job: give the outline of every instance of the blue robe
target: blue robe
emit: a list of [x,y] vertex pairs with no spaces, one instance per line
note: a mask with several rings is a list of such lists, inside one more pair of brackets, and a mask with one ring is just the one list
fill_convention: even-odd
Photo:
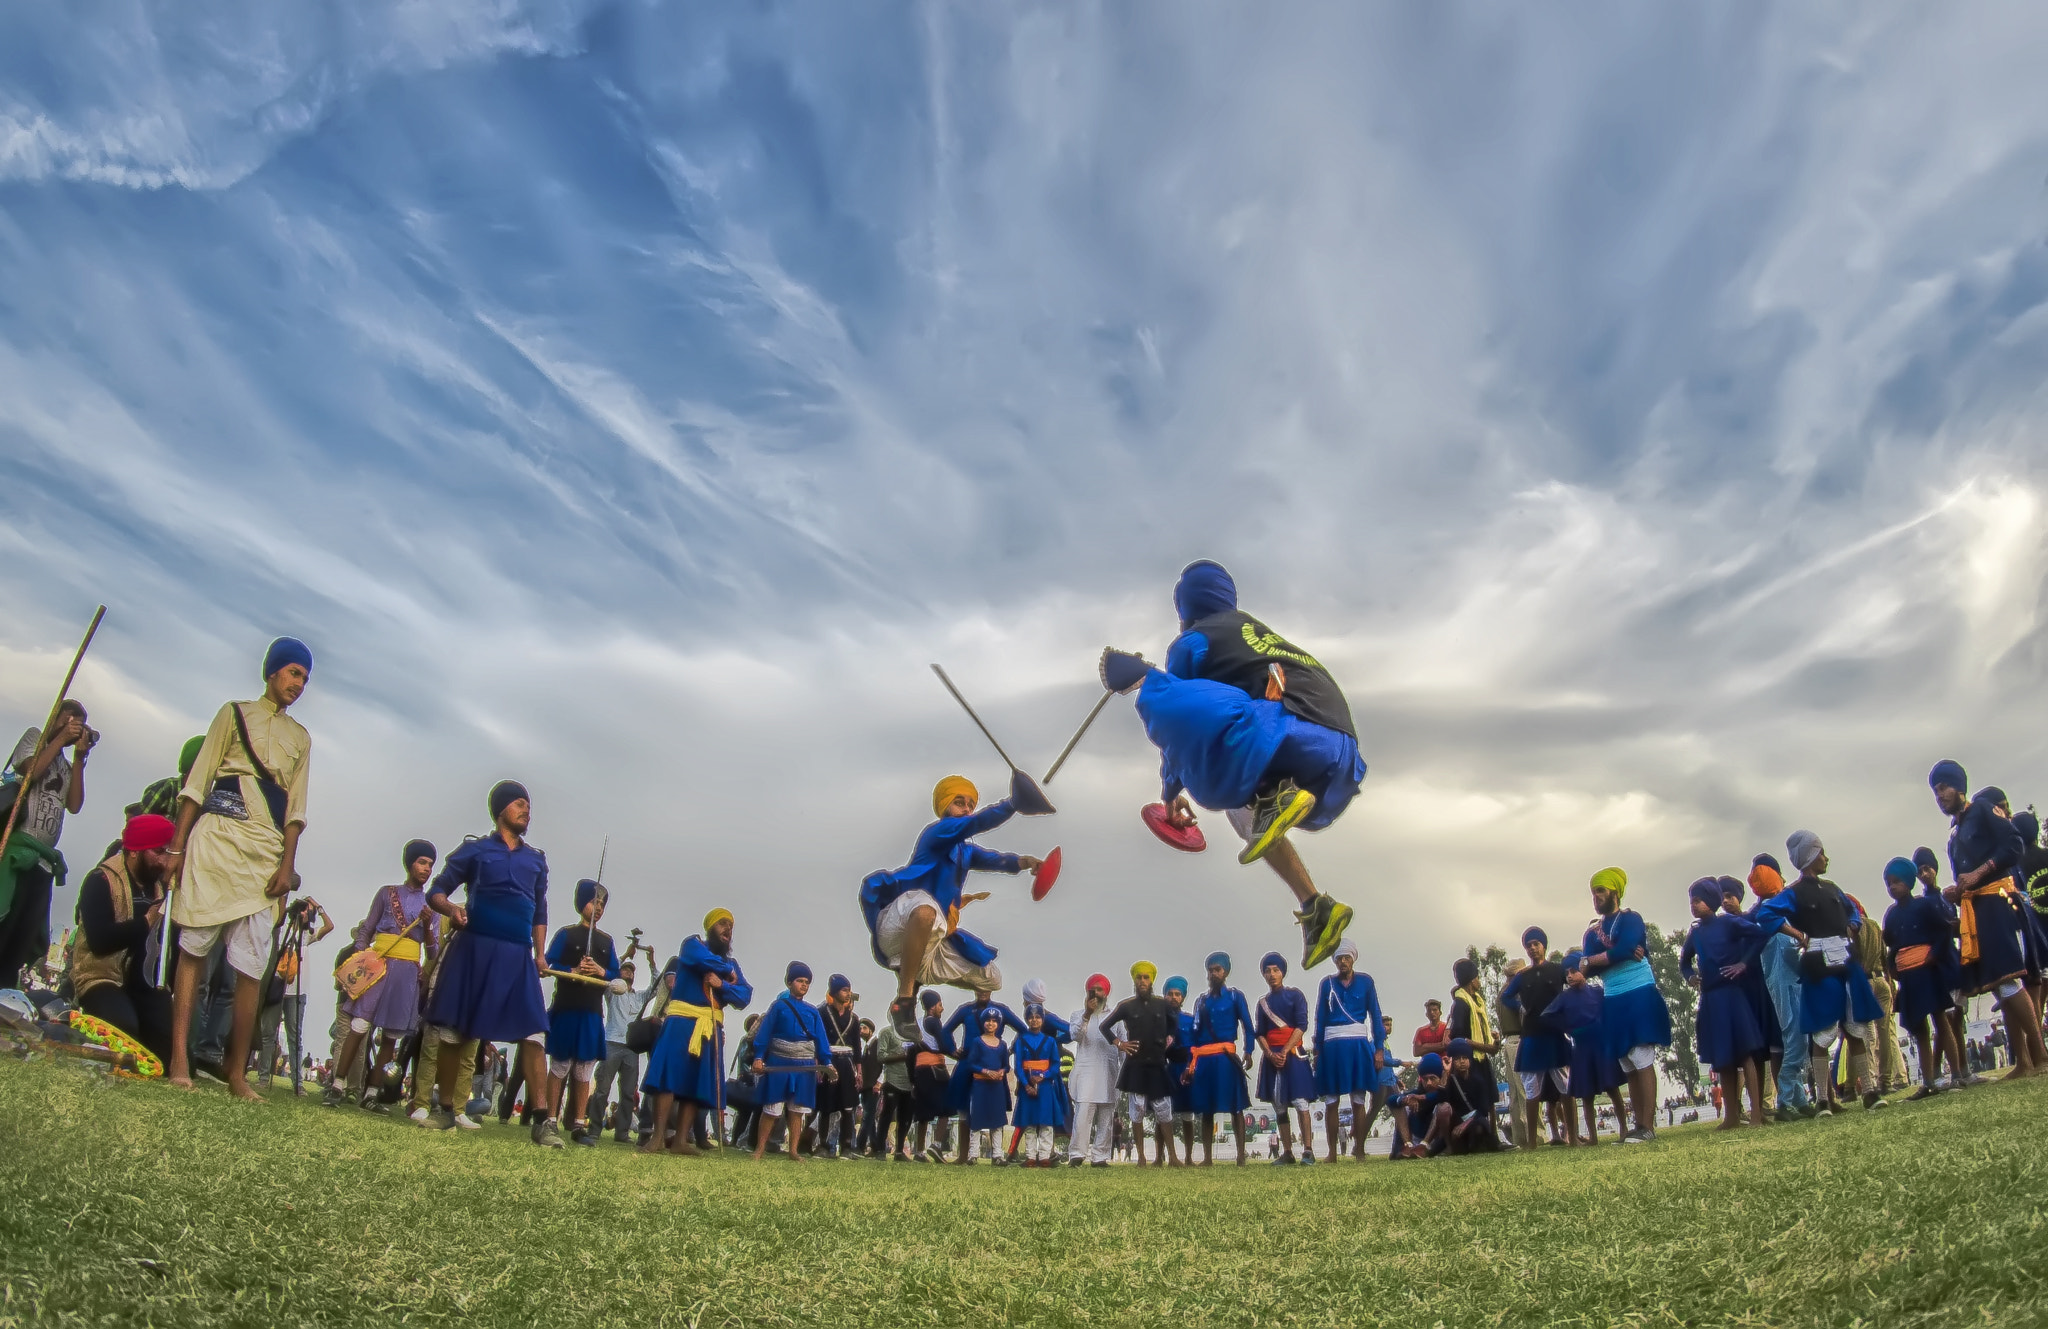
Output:
[[1191,1051],[1197,1031],[1195,1018],[1183,1008],[1178,1017],[1178,1031],[1175,1044],[1168,1050],[1168,1066],[1173,1110],[1176,1116],[1194,1113],[1192,1085],[1185,1080],[1185,1074],[1192,1060]]
[[1979,954],[1977,960],[1961,964],[1965,988],[1972,993],[1984,993],[2007,981],[2029,973],[2027,941],[2031,920],[2022,914],[2032,908],[2018,899],[2018,869],[2025,855],[2026,844],[2020,832],[1988,800],[1974,799],[1956,819],[1947,850],[1955,877],[1988,865],[1991,869],[1981,887],[2004,875],[2012,877],[2016,894],[2012,897],[1987,896],[1964,900],[1957,906],[1974,910]]
[[1604,1021],[1605,996],[1600,987],[1590,983],[1580,987],[1567,986],[1542,1014],[1548,1021],[1568,1034],[1571,1044],[1567,1093],[1575,1099],[1587,1100],[1619,1087],[1623,1081],[1618,1060],[1607,1055]]
[[1587,961],[1597,956],[1610,956],[1612,963],[1594,972],[1603,979],[1602,1034],[1607,1058],[1617,1061],[1640,1045],[1669,1047],[1672,1036],[1668,1007],[1654,981],[1617,991],[1624,982],[1647,974],[1647,959],[1633,959],[1636,949],[1647,949],[1647,929],[1642,917],[1633,910],[1622,909],[1587,929],[1583,943]]
[[[550,1011],[546,1051],[551,1060],[602,1061],[608,1053],[602,1009],[591,1011],[556,1008]],[[572,924],[559,929],[551,941],[545,956],[550,968],[567,969],[569,952],[592,937],[583,924]],[[620,969],[615,947],[604,932],[594,931],[599,952],[591,957],[605,964],[604,979],[609,982],[619,979]],[[575,980],[556,978],[555,983],[558,1002],[566,987],[588,988]]]
[[[775,1067],[831,1063],[829,1035],[816,1009],[786,989],[770,1006],[756,1026],[751,1040],[752,1057],[765,1063],[768,1068],[757,1083],[757,1103],[764,1105],[786,1102],[809,1111],[816,1103],[818,1074],[812,1073],[796,1074],[775,1071]],[[771,1040],[812,1043],[812,1057],[778,1056],[770,1050]]]
[[[670,1093],[713,1110],[722,1109],[726,1047],[722,1024],[692,1052],[690,1048],[698,1021],[688,1016],[665,1016],[656,1044],[649,1056],[643,1088],[650,1093]],[[695,1005],[728,1010],[745,1009],[751,1002],[752,990],[735,958],[714,952],[700,935],[685,939],[673,964],[676,977],[669,999]],[[723,982],[713,995],[707,988],[706,975],[717,975]]]
[[[1255,1046],[1252,1016],[1242,991],[1226,986],[1220,993],[1204,992],[1194,1000],[1195,1031],[1191,1048],[1212,1045],[1237,1045],[1241,1040],[1243,1053],[1250,1056]],[[1191,1091],[1194,1112],[1199,1116],[1241,1112],[1251,1106],[1241,1059],[1234,1052],[1205,1054],[1196,1060]]]
[[466,841],[449,855],[426,895],[446,897],[458,886],[465,888],[466,924],[445,949],[425,1015],[427,1022],[455,1030],[465,1038],[514,1043],[547,1029],[549,1021],[534,960],[534,929],[546,924],[547,864],[543,852],[524,842],[509,848],[496,833]]
[[1308,1060],[1298,1049],[1288,1054],[1282,1065],[1276,1068],[1266,1055],[1267,1035],[1282,1029],[1298,1029],[1307,1032],[1310,1026],[1307,998],[1299,990],[1288,985],[1264,993],[1255,1009],[1254,1028],[1260,1042],[1258,1096],[1283,1111],[1291,1103],[1316,1098],[1315,1080]]
[[[999,1130],[1008,1124],[1010,1097],[1007,1081],[973,1078],[966,1112],[968,1130]],[[1011,1049],[999,1040],[993,1047],[977,1032],[964,1043],[959,1065],[968,1069],[970,1075],[980,1071],[1008,1070]]]
[[1687,936],[1689,955],[1697,960],[1700,988],[1696,1019],[1696,1046],[1701,1063],[1719,1070],[1738,1066],[1767,1049],[1767,1038],[1739,979],[1723,978],[1720,969],[1742,963],[1748,969],[1759,968],[1765,933],[1755,922],[1741,916],[1718,912],[1695,923]]
[[[1921,894],[1891,905],[1883,920],[1883,937],[1896,975],[1895,1014],[1908,1035],[1923,1036],[1928,1032],[1925,1021],[1955,1007],[1945,976],[1957,972],[1953,917],[1943,906],[1944,902]],[[1929,948],[1927,962],[1912,968],[1899,968],[1900,951],[1921,945]]]
[[[980,1037],[981,1016],[991,1009],[1001,1016],[1004,1026],[1019,1034],[1029,1033],[1028,1025],[1005,1005],[992,998],[986,1002],[968,1002],[957,1005],[942,1027],[949,1046],[963,1047]],[[952,1066],[948,1082],[946,1103],[948,1111],[955,1114],[967,1111],[974,1087],[973,1070],[963,1058]]]
[[[1069,1108],[1062,1069],[1060,1042],[1047,1032],[1032,1033],[1027,1031],[1015,1041],[1012,1051],[1013,1069],[1019,1084],[1012,1124],[1021,1128],[1044,1126],[1064,1128],[1069,1118]],[[1044,1071],[1026,1071],[1026,1061],[1043,1061],[1049,1064]],[[1039,1087],[1036,1094],[1024,1092],[1025,1085],[1034,1083]]]
[[[870,933],[872,953],[878,965],[890,968],[878,937],[879,918],[884,909],[907,890],[922,890],[930,894],[950,923],[956,923],[966,875],[969,871],[993,871],[1015,874],[1022,870],[1018,855],[989,851],[971,843],[971,837],[1003,825],[1015,812],[1007,798],[960,818],[943,818],[929,824],[920,832],[908,864],[896,870],[872,873],[862,881],[859,896],[863,917]],[[952,948],[968,963],[976,967],[990,964],[999,953],[973,934],[954,928],[941,943]]]
[[[1332,1100],[1344,1094],[1372,1094],[1379,1085],[1379,1071],[1374,1058],[1382,1039],[1382,1015],[1373,978],[1356,969],[1348,987],[1335,975],[1325,976],[1319,986],[1315,1014],[1315,1082],[1321,1096]],[[1365,1037],[1328,1037],[1331,1027],[1364,1026],[1370,1033]]]

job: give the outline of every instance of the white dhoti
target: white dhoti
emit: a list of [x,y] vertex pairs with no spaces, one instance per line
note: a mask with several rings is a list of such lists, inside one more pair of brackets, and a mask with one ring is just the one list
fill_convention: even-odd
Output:
[[985,965],[973,965],[952,948],[941,943],[948,930],[947,918],[932,895],[922,890],[907,890],[883,908],[876,921],[876,941],[890,968],[900,970],[904,948],[913,926],[912,916],[920,907],[933,910],[935,941],[926,950],[919,983],[955,986],[974,991],[999,991],[1003,985],[999,968],[993,961]]

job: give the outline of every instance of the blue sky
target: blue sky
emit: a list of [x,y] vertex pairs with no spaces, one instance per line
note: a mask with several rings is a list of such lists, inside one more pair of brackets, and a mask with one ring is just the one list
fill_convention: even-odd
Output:
[[[1872,897],[1882,861],[1944,834],[1921,777],[1943,755],[2030,802],[2042,771],[2048,373],[2048,16],[2022,7],[1726,6],[1709,14],[1592,4],[1541,14],[1468,6],[522,4],[359,4],[345,17],[243,3],[17,8],[0,18],[0,547],[0,701],[21,725],[41,709],[94,602],[111,608],[79,689],[108,738],[65,846],[79,864],[223,698],[249,695],[269,636],[303,635],[320,659],[301,715],[317,742],[304,875],[338,918],[352,922],[407,838],[481,832],[483,790],[512,774],[536,791],[535,835],[564,883],[592,870],[608,834],[615,921],[671,947],[712,903],[736,908],[743,960],[769,977],[793,954],[880,992],[852,896],[863,873],[901,861],[943,772],[1003,773],[924,667],[942,660],[1025,763],[1042,768],[1091,701],[1101,645],[1163,650],[1177,568],[1206,555],[1234,568],[1248,606],[1331,662],[1353,701],[1371,773],[1359,802],[1304,851],[1331,892],[1359,906],[1364,959],[1405,1021],[1466,944],[1583,927],[1589,872],[1620,862],[1652,921],[1679,923],[1685,883],[1816,829],[1845,887]],[[1155,762],[1120,701],[1053,787],[1062,813],[989,836],[1000,849],[1067,848],[1067,878],[1043,905],[1003,886],[977,919],[1012,980],[1041,974],[1069,1001],[1088,972],[1295,946],[1278,884],[1224,855],[1173,857],[1140,829]]]

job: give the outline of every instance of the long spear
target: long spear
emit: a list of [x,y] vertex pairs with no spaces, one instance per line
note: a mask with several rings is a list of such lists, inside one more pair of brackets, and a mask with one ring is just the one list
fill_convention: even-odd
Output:
[[[44,734],[53,726],[86,651],[94,637],[106,611],[106,606],[100,605],[79,645],[46,719]],[[0,829],[0,857],[3,857],[28,790],[24,771],[22,788],[8,811],[4,827]]]

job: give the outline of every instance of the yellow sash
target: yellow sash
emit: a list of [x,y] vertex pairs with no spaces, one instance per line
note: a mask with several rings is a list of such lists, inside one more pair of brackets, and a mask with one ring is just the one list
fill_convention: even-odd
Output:
[[418,963],[422,957],[422,949],[419,942],[401,934],[379,933],[373,937],[370,950],[386,959]]
[[690,1055],[699,1055],[704,1042],[715,1034],[722,1026],[722,1008],[714,1006],[702,1006],[672,999],[664,1009],[665,1017],[689,1017],[695,1020],[688,1049]]

